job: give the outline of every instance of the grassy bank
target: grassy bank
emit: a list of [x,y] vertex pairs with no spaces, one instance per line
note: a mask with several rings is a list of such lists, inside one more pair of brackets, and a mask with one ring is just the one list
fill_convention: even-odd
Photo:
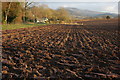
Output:
[[34,27],[39,26],[46,25],[48,24],[3,24],[2,26],[2,30],[6,30],[17,29],[21,28]]

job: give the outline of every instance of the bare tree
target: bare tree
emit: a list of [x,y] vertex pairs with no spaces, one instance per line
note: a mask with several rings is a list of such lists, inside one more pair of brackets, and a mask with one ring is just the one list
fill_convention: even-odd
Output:
[[25,0],[24,4],[23,13],[24,11],[23,22],[26,23],[26,19],[27,11],[29,8],[29,6],[34,2],[29,2],[26,0]]

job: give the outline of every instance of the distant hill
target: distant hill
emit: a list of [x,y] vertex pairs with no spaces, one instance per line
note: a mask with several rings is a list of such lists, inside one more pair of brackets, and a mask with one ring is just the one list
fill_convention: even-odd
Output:
[[86,10],[79,9],[75,8],[68,7],[64,8],[73,16],[76,18],[80,19],[87,18],[98,18],[103,17],[108,15],[112,17],[113,18],[119,16],[117,14],[111,13],[107,13],[94,11]]
[[119,14],[109,13],[104,13],[96,15],[97,17],[102,16],[107,16],[108,15],[112,17],[117,17],[118,15]]

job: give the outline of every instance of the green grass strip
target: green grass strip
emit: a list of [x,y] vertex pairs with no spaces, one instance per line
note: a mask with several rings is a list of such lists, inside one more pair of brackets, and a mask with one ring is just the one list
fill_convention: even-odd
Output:
[[34,27],[39,26],[48,25],[46,24],[3,24],[2,26],[2,30],[9,30],[22,28]]

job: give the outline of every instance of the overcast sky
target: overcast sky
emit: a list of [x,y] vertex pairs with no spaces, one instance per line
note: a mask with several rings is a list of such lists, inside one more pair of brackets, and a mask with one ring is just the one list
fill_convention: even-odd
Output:
[[0,1],[5,2],[10,2],[13,1],[11,2],[21,1],[19,2],[27,1],[40,2],[119,2],[119,0],[0,0]]
[[[60,7],[72,7],[80,9],[85,9],[90,10],[103,12],[118,13],[118,4],[119,0],[26,0],[30,2],[32,1],[37,3],[37,4],[41,3],[39,4],[45,4],[49,6],[50,8],[55,9],[59,8]],[[24,0],[0,0],[1,1],[5,2],[6,1],[26,1]]]
[[103,12],[118,13],[118,4],[119,0],[33,0],[36,2],[41,2],[41,4],[45,4],[49,6],[50,8],[55,9],[59,8],[60,7],[72,7],[81,9],[85,9],[90,10]]
[[119,0],[28,0],[30,1],[43,2],[119,2]]
[[60,7],[72,7],[80,9],[83,9],[95,11],[105,12],[116,13],[118,12],[118,3],[116,2],[42,2],[39,4],[45,4],[49,6],[50,8],[55,9],[59,8]]

